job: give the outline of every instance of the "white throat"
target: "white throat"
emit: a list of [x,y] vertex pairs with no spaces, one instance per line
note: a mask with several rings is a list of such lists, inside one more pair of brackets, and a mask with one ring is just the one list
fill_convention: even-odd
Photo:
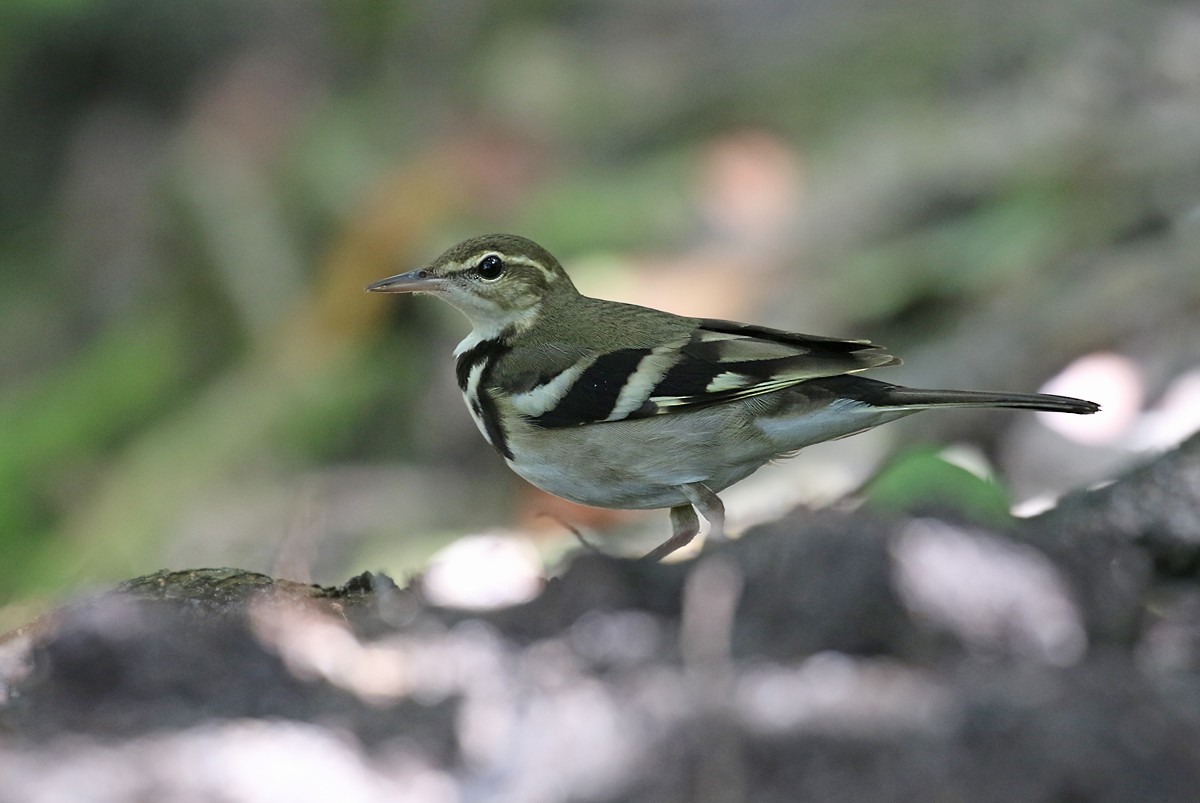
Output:
[[502,321],[473,322],[473,330],[457,346],[454,351],[454,356],[458,357],[480,343],[497,338],[502,334],[512,335],[525,331],[534,323],[540,311],[539,303],[518,316]]

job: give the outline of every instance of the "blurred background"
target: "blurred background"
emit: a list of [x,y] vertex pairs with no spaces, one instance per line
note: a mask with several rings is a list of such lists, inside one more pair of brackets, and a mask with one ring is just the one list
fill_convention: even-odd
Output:
[[747,0],[540,2],[465,0],[5,0],[0,10],[0,588],[8,625],[63,594],[157,569],[229,565],[329,584],[368,568],[404,578],[440,555],[469,553],[450,585],[479,589],[504,560],[531,567],[576,545],[567,524],[633,553],[667,535],[667,516],[575,508],[535,492],[511,474],[476,432],[454,386],[451,352],[467,322],[433,300],[367,296],[366,283],[417,265],[464,236],[506,230],[536,239],[561,258],[586,293],[683,312],[884,343],[907,361],[879,377],[906,384],[1069,393],[1102,401],[1105,412],[1085,419],[988,412],[930,414],[805,452],[725,493],[734,531],[799,504],[829,505],[853,492],[908,510],[927,502],[1029,513],[1064,491],[1102,481],[1200,427],[1200,7],[1186,2],[916,0],[910,3]]

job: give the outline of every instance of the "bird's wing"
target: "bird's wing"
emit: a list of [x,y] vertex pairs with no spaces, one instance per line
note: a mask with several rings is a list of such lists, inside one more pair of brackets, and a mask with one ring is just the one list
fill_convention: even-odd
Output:
[[883,348],[862,340],[844,340],[806,335],[733,322],[703,319],[689,341],[680,348],[675,362],[656,385],[647,400],[655,405],[657,413],[739,399],[775,391],[815,378],[836,376],[899,363],[899,359],[887,353]]
[[689,335],[670,342],[618,349],[587,355],[552,375],[544,374],[512,396],[515,409],[537,426],[553,428],[662,415],[773,392],[814,378],[835,376],[898,363],[899,359],[867,341],[826,338],[725,321],[702,319]]

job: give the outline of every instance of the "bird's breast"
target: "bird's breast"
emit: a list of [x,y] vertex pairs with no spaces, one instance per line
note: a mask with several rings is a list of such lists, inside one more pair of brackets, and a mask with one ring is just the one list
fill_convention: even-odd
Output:
[[619,509],[651,509],[675,506],[689,501],[677,488],[683,484],[700,482],[717,492],[752,473],[773,456],[762,438],[749,437],[742,422],[737,421],[736,410],[715,408],[680,414],[555,428],[541,428],[518,416],[510,419],[506,434],[512,455],[507,462],[514,471],[544,491],[582,504]]

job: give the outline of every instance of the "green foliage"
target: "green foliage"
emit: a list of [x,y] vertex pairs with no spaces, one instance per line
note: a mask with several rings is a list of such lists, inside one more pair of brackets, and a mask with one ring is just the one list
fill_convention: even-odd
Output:
[[[71,507],[70,495],[82,492],[77,474],[99,459],[104,451],[145,426],[186,390],[185,379],[189,343],[178,322],[165,315],[133,320],[111,330],[81,350],[69,363],[49,369],[40,380],[17,388],[0,399],[0,550],[6,551],[46,524],[47,513],[36,500],[60,496],[59,503]],[[13,567],[11,561],[0,561],[0,582]]]
[[1009,512],[1010,503],[1005,490],[993,480],[982,478],[962,467],[947,460],[933,449],[920,449],[907,452],[894,460],[877,474],[867,485],[864,491],[868,505],[881,510],[906,514],[918,514],[925,510],[954,511],[971,520],[992,525],[1002,525],[1012,519]]

